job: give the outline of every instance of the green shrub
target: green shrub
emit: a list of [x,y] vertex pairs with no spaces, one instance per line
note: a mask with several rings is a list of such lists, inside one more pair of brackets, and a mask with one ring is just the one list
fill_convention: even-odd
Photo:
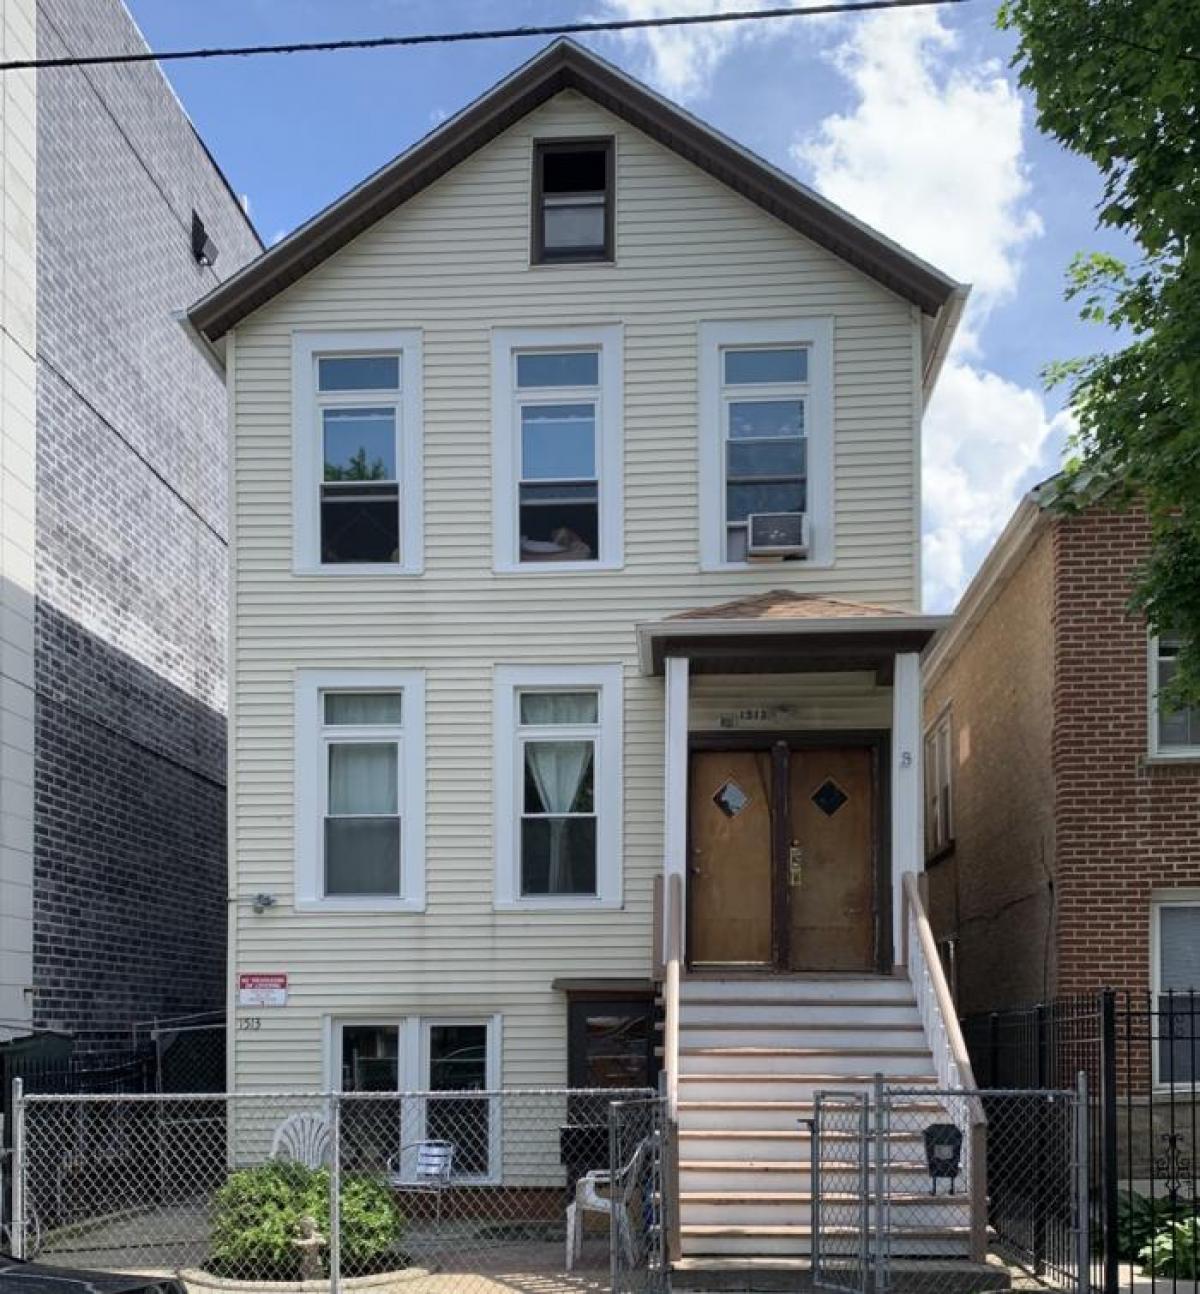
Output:
[[1118,1192],[1117,1245],[1119,1259],[1132,1262],[1139,1259],[1158,1234],[1163,1232],[1175,1222],[1184,1221],[1195,1216],[1197,1207],[1191,1200],[1181,1200],[1174,1207],[1168,1199],[1153,1199],[1132,1190]]
[[[328,1240],[330,1222],[328,1169],[313,1170],[298,1164],[276,1161],[234,1173],[216,1193],[209,1267],[215,1274],[239,1279],[289,1281],[300,1279],[302,1253],[295,1243],[302,1233],[302,1219],[312,1218],[318,1232]],[[390,1253],[404,1228],[404,1220],[385,1182],[365,1177],[344,1177],[340,1201],[342,1266],[347,1273],[365,1274],[398,1266],[401,1261]],[[328,1252],[324,1246],[319,1253],[327,1269]]]
[[1158,1231],[1150,1242],[1143,1247],[1139,1256],[1145,1272],[1158,1276],[1167,1276],[1195,1281],[1200,1274],[1197,1251],[1200,1246],[1200,1220],[1193,1216],[1181,1221],[1177,1221]]

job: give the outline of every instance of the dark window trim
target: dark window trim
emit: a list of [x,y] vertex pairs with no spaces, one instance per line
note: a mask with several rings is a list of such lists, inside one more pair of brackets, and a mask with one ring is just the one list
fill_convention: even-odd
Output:
[[[598,137],[539,139],[533,141],[531,200],[531,265],[552,264],[611,263],[615,260],[614,240],[615,182],[615,140],[612,136]],[[604,248],[602,252],[547,252],[544,246],[542,160],[546,153],[575,151],[594,147],[603,150],[605,161]]]
[[587,1087],[587,1044],[586,1021],[589,1014],[602,1013],[607,1007],[613,1014],[644,1015],[649,1024],[647,1054],[647,1085],[656,1086],[660,1061],[657,1054],[656,1003],[654,990],[640,992],[616,991],[601,995],[590,992],[567,991],[568,1051],[568,1086],[575,1088]]

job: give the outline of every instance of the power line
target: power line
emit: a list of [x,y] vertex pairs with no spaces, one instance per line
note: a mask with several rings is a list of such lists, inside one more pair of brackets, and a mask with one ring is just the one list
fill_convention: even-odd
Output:
[[966,0],[838,0],[802,8],[786,7],[636,19],[618,19],[465,31],[254,46],[205,48],[166,51],[60,57],[0,62],[0,72],[21,70],[189,60],[262,55],[273,55],[472,42],[489,40],[691,26],[773,19],[964,3]]

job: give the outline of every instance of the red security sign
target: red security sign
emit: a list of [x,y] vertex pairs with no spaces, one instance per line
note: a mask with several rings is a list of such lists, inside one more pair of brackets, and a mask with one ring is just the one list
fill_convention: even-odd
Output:
[[265,1007],[286,1005],[288,989],[288,977],[286,973],[275,973],[254,972],[238,974],[238,1006],[243,1007]]

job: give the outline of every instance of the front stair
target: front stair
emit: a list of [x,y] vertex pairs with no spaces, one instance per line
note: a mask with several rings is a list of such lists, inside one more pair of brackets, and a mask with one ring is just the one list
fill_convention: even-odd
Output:
[[[678,1122],[680,1237],[684,1268],[737,1260],[799,1263],[811,1254],[812,1187],[809,1120],[817,1090],[869,1091],[877,1073],[896,1086],[937,1089],[937,1076],[909,979],[880,976],[690,977],[681,980],[679,1003]],[[969,1252],[969,1217],[963,1196],[930,1198],[920,1134],[912,1133],[912,1150],[890,1168],[894,1250],[928,1259],[962,1258]],[[928,1109],[929,1123],[946,1116],[935,1100],[913,1104]],[[904,1222],[905,1208],[912,1208],[911,1229]]]

